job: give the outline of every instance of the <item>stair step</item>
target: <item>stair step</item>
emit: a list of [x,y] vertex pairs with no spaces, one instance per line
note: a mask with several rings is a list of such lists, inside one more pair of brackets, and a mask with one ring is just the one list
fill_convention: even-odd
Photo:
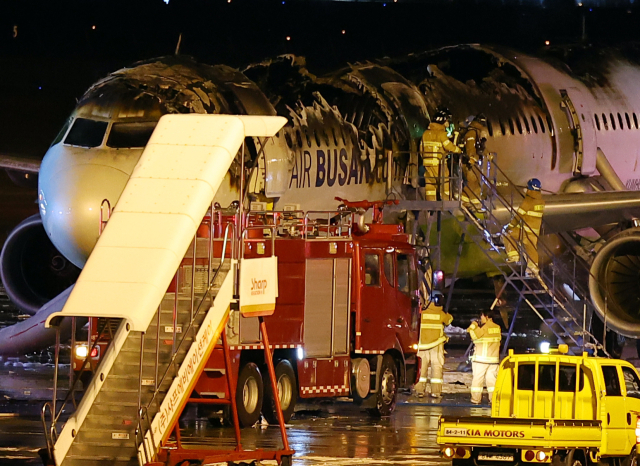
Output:
[[131,459],[120,458],[109,456],[97,457],[82,455],[67,455],[61,466],[139,466],[137,458]]
[[[148,423],[156,415],[177,372],[194,340],[206,314],[203,309],[192,318],[191,299],[190,292],[177,294],[178,309],[175,318],[175,326],[180,328],[173,340],[175,294],[167,294],[144,335],[144,354],[141,362],[140,351],[142,332],[131,332],[124,343],[104,383],[75,438],[67,456],[60,466],[131,466],[138,465],[135,434],[138,423],[138,397],[142,398],[142,406],[146,406],[153,399],[153,404],[148,407]],[[227,273],[221,272],[216,281],[218,290]],[[197,295],[194,307],[194,314],[202,299],[202,295]],[[205,310],[210,306],[212,300],[207,297],[204,301]],[[158,380],[162,380],[161,386],[155,391],[156,371]],[[140,388],[140,372],[144,382]],[[224,368],[215,371],[224,373]],[[173,356],[174,345],[177,352]],[[169,364],[174,356],[174,364]]]

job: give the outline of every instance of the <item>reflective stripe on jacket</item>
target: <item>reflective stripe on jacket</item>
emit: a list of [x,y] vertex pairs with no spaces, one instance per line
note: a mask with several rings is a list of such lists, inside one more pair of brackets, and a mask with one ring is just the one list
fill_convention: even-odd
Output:
[[475,347],[474,353],[471,359],[472,361],[492,364],[499,363],[499,357],[501,337],[501,330],[500,326],[489,320],[483,326],[478,326],[477,322],[473,322],[467,330],[473,340]]
[[516,229],[522,226],[524,231],[528,233],[534,233],[535,235],[539,235],[545,206],[545,202],[543,199],[540,191],[527,190],[527,192],[520,206],[517,210],[518,215],[514,217],[510,224],[510,228]]
[[444,312],[442,306],[436,306],[432,301],[427,308],[422,311],[419,350],[425,350],[430,349],[438,345],[446,342],[447,338],[444,334],[444,327],[452,322],[453,318],[451,314]]
[[461,152],[459,148],[452,143],[447,136],[447,133],[444,125],[438,123],[432,122],[429,127],[423,134],[421,144],[421,150],[424,166],[435,166],[439,165],[439,161],[449,152],[453,152],[457,153]]

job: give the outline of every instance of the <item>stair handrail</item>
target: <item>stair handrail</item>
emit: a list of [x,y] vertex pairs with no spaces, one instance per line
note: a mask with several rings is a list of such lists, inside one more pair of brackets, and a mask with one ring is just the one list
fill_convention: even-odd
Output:
[[[577,319],[566,309],[559,296],[565,299],[565,304],[570,299],[562,293],[557,293],[555,287],[555,271],[570,279],[573,296],[580,296],[582,302],[589,307],[592,313],[595,308],[588,298],[589,294],[582,287],[577,280],[575,274],[575,266],[576,262],[592,276],[589,269],[585,266],[582,260],[574,251],[570,244],[566,244],[574,261],[574,273],[572,274],[566,271],[560,260],[542,243],[538,242],[539,235],[533,232],[522,216],[517,211],[516,203],[511,204],[498,192],[494,183],[476,166],[472,165],[472,170],[482,183],[490,189],[490,206],[493,207],[493,201],[497,199],[509,212],[512,218],[517,218],[521,225],[529,227],[530,234],[535,236],[537,244],[547,255],[553,265],[554,277],[552,284],[553,289],[549,296],[565,311],[575,324],[579,325]],[[493,159],[490,163],[501,176],[512,186],[516,186],[500,168]],[[608,357],[605,347],[596,343],[600,340],[590,332],[584,330],[584,333],[595,341],[597,349],[602,349]],[[468,194],[473,194],[484,206],[484,200],[473,191],[469,190]],[[517,247],[529,262],[531,259],[523,248]],[[543,271],[539,269],[539,277],[545,283],[547,279]],[[492,220],[497,220],[493,215],[490,209],[485,209],[489,214]],[[536,296],[541,305],[546,309],[546,305]],[[509,263],[505,263],[515,272],[517,271]],[[518,190],[519,196],[524,197]],[[467,215],[474,215],[467,211]],[[554,314],[550,312],[551,316],[555,318]],[[562,326],[562,322],[555,320]],[[564,237],[563,242],[567,243]]]
[[[137,444],[137,433],[140,431],[143,441],[146,433],[142,425],[142,413],[145,412],[148,418],[148,407],[152,405],[160,391],[161,387],[174,364],[179,351],[193,326],[195,319],[199,314],[205,301],[207,296],[211,294],[211,290],[224,264],[225,264],[227,243],[234,240],[235,236],[235,228],[233,223],[228,223],[225,228],[221,258],[220,263],[213,276],[209,282],[207,290],[204,292],[196,310],[193,315],[186,330],[182,333],[182,337],[178,343],[174,351],[165,371],[160,380],[156,385],[154,392],[149,402],[145,405],[141,406],[137,414],[136,439]],[[155,450],[155,445],[153,445],[154,449],[153,454],[154,458],[157,453]],[[211,296],[211,301],[215,301],[215,296]],[[213,249],[209,252],[213,257]]]
[[[472,240],[485,254],[494,264],[499,269],[503,269],[506,265],[510,270],[512,275],[508,275],[503,271],[507,283],[514,287],[520,295],[525,292],[524,288],[521,290],[517,288],[513,282],[513,277],[520,275],[516,269],[520,267],[507,262],[499,266],[497,262],[492,259],[488,252],[483,248],[481,243],[472,235],[470,235]],[[558,294],[549,290],[547,285],[543,284],[547,288],[547,292],[554,302],[558,304],[561,309],[565,311],[570,318],[578,325],[577,321],[558,299]],[[524,300],[531,309],[542,321],[546,323],[546,319],[542,315],[528,299],[524,297]],[[538,303],[553,317],[553,313],[548,309],[548,305],[544,303],[538,294],[534,293],[532,295]],[[523,279],[523,284],[529,292],[534,292],[533,288]],[[584,341],[585,334],[591,337],[596,341],[598,340],[590,333],[585,331],[582,336]],[[579,344],[571,333],[569,336],[578,346]],[[454,217],[458,222],[462,227],[462,221]],[[560,326],[565,329],[561,321],[557,321]],[[466,216],[474,215],[467,211]],[[602,348],[600,345],[597,345],[598,350]],[[540,277],[537,279],[544,283]],[[583,342],[583,346],[587,346]]]
[[[47,401],[43,407],[43,413],[47,404],[50,405],[49,409],[51,410],[52,416],[52,421],[50,429],[45,426],[45,437],[47,437],[47,442],[53,442],[54,445],[58,435],[56,426],[66,406],[75,394],[78,383],[81,379],[82,374],[86,371],[87,364],[90,364],[91,355],[93,350],[97,348],[98,343],[105,334],[106,330],[111,331],[109,323],[110,319],[107,317],[107,324],[102,329],[91,347],[90,347],[79,372],[73,383],[68,391],[64,400],[60,405],[60,407],[56,414],[53,403],[48,402]],[[48,434],[47,430],[51,431]]]
[[[600,289],[609,300],[611,297],[609,291],[603,287],[595,276],[591,272],[590,267],[587,266],[585,261],[574,251],[574,246],[566,239],[564,235],[557,235],[570,253],[575,262],[589,277],[594,279]],[[503,205],[509,209],[508,201],[503,196],[498,193],[496,188],[475,165],[473,167],[475,171],[482,176],[482,181],[490,188],[494,198],[498,197],[499,200],[503,201]],[[504,180],[512,186],[516,186],[503,170],[499,166],[494,159],[491,163]],[[543,250],[552,260],[557,269],[559,269],[558,264],[562,262],[557,260],[555,255],[542,243],[537,243],[542,246]],[[581,284],[573,277],[572,283],[584,297],[590,297],[589,291],[583,288]],[[524,225],[527,224],[517,212],[517,208],[511,207],[511,213],[517,215]],[[524,196],[519,190],[515,190],[522,199]],[[543,215],[542,220],[544,226],[545,221]],[[572,287],[574,293],[577,289]],[[538,240],[540,235],[535,235]]]
[[[55,443],[57,439],[57,432],[55,428],[55,425],[53,413],[53,404],[50,402],[44,402],[41,412],[41,418],[46,444],[48,459],[47,464],[55,464],[54,449]],[[47,426],[46,416],[47,414],[47,407],[51,418],[51,425]]]
[[[574,276],[564,270],[562,264],[544,244],[540,244],[544,252],[546,252],[553,265],[554,277],[557,270],[561,276],[563,272],[570,280],[572,286],[573,296],[580,294],[583,296],[589,296],[581,288],[576,280],[574,269]],[[482,173],[482,180],[491,190],[492,196],[492,200],[497,199],[503,204],[512,215],[512,219],[517,218],[521,225],[529,227],[530,233],[538,239],[539,235],[533,232],[530,227],[518,212],[514,204],[509,203],[506,199],[497,192],[495,185],[487,181]],[[560,296],[568,300],[568,298],[561,293],[556,293],[555,282],[553,279],[552,284],[553,291],[549,294],[552,298],[569,316],[573,320],[575,324],[579,324],[576,318],[567,310],[559,297]],[[522,249],[519,244],[515,245],[523,256],[529,261],[533,263],[530,256],[527,254],[526,249]],[[539,277],[545,280],[544,272],[539,269]],[[570,249],[569,249],[576,260],[580,258]],[[514,185],[503,172],[501,172],[510,184]],[[517,272],[511,264],[505,263],[509,265],[513,272]],[[495,168],[499,171],[499,167],[494,163]],[[490,213],[492,219],[497,220]],[[548,288],[548,284],[544,283],[544,286]],[[555,317],[552,311],[550,316]],[[521,227],[520,231],[522,235],[523,229]],[[548,307],[541,303],[545,309]],[[576,293],[576,288],[579,288],[578,293]],[[474,215],[469,212],[466,213],[469,215]],[[592,337],[594,335],[587,333]],[[526,287],[531,291],[530,287]],[[552,291],[547,289],[547,292]]]

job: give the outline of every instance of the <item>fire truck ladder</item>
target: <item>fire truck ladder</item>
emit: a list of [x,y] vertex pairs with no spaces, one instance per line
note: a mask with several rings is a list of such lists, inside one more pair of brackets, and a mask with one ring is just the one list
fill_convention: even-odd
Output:
[[[50,422],[43,416],[49,463],[56,466],[79,465],[142,465],[152,463],[171,433],[197,379],[221,334],[234,298],[235,272],[235,260],[224,262],[225,252],[208,262],[199,277],[206,285],[198,290],[196,269],[201,260],[212,255],[215,248],[206,245],[200,248],[197,228],[246,136],[273,136],[287,120],[280,117],[209,115],[165,115],[159,122],[114,211],[98,241],[63,310],[50,316],[46,325],[56,325],[62,317],[85,316],[122,320],[78,406],[58,435],[56,424],[74,389],[57,411],[55,388],[53,402],[42,409],[51,411]],[[180,282],[180,267],[191,242],[190,273]],[[222,246],[223,252],[228,238],[227,234]]]
[[[585,285],[590,274],[588,264],[574,252],[573,245],[569,243],[566,237],[560,236],[566,247],[566,252],[560,257],[538,238],[537,234],[529,232],[530,237],[535,236],[539,255],[545,258],[545,263],[540,265],[527,253],[522,234],[528,226],[518,211],[523,195],[508,199],[498,193],[496,179],[507,180],[509,186],[515,186],[493,160],[487,163],[488,171],[484,173],[476,166],[472,170],[481,182],[481,192],[468,194],[477,196],[475,206],[482,205],[480,209],[474,207],[469,203],[460,203],[460,209],[464,217],[454,216],[468,236],[504,276],[505,281],[492,306],[495,307],[508,286],[512,287],[518,295],[518,304],[512,318],[511,327],[505,343],[506,348],[520,304],[524,304],[540,318],[557,339],[556,343],[566,343],[572,352],[578,354],[588,348],[602,350],[608,357],[600,335],[593,335],[590,331],[591,318],[595,310]],[[507,219],[515,219],[520,225],[521,237],[515,242],[521,256],[519,262],[508,262],[502,244],[498,244],[502,238],[505,243],[511,239],[496,234],[505,222],[505,210]]]

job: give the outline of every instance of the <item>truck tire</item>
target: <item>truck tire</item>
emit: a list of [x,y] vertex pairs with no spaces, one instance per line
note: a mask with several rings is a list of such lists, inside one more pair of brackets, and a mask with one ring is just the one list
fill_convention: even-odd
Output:
[[397,381],[397,369],[394,358],[387,353],[383,358],[379,375],[376,396],[376,405],[373,414],[380,416],[389,416],[395,409],[398,388]]
[[259,420],[263,402],[263,384],[261,374],[257,365],[252,362],[245,364],[239,373],[236,390],[236,403],[240,427],[248,427],[252,426]]
[[[290,420],[294,412],[295,405],[297,398],[297,386],[295,373],[292,364],[285,359],[280,361],[276,364],[275,371],[278,392],[284,420],[285,423]],[[263,374],[264,398],[262,412],[266,420],[271,424],[278,424],[275,403],[268,371],[265,369]]]

